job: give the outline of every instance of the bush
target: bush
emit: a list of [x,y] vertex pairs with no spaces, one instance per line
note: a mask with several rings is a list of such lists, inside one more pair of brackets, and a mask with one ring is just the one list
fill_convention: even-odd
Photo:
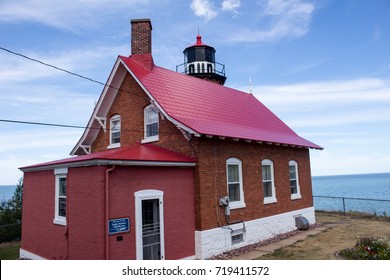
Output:
[[1,207],[0,216],[0,243],[11,241],[20,240],[21,236],[22,211],[23,187],[23,178],[21,178],[18,183],[14,194],[12,198],[7,201],[3,201],[0,206]]
[[389,238],[380,238],[372,237],[370,238],[361,238],[356,244],[353,248],[345,249],[340,251],[339,254],[342,258],[353,260],[390,260],[390,242]]

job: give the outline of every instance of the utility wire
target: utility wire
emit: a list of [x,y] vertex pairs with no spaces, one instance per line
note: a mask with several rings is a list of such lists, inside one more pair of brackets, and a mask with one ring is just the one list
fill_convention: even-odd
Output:
[[[99,130],[103,127],[80,126],[74,125],[61,124],[51,123],[38,122],[26,121],[16,120],[4,119],[0,119],[0,122],[7,123],[23,124],[32,125],[44,126],[57,127],[67,128],[84,129],[95,129]],[[129,129],[125,129],[121,128],[120,132],[125,132],[144,133],[144,130]],[[177,132],[161,132],[161,131],[158,133],[163,134],[170,135],[177,134]],[[109,131],[114,130],[114,129],[109,128],[105,128]]]
[[132,94],[136,96],[144,99],[149,102],[151,100],[143,96],[137,94],[133,92],[127,91],[110,85],[85,76],[53,65],[34,58],[32,58],[23,54],[15,52],[6,48],[0,46],[0,50],[2,50],[9,53],[23,58],[40,64],[54,69],[86,80],[95,83],[120,91],[126,93]]
[[60,124],[48,123],[36,122],[26,121],[14,120],[4,119],[0,119],[0,122],[14,123],[21,124],[35,125],[46,126],[59,127],[72,128],[76,128],[85,129],[89,127],[81,126],[72,125]]
[[101,82],[85,76],[70,71],[56,66],[51,64],[46,63],[37,59],[32,58],[27,56],[10,50],[0,46],[0,49],[7,52],[17,56],[19,56],[26,59],[43,65],[49,67],[53,68],[59,71],[61,71],[74,76],[93,82],[104,86],[107,86],[107,84]]

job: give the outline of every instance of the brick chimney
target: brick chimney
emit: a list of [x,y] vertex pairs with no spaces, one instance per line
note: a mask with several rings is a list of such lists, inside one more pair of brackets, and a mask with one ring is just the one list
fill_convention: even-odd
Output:
[[152,27],[150,19],[135,19],[130,21],[131,23],[131,55],[144,54],[151,54],[152,52],[151,35]]

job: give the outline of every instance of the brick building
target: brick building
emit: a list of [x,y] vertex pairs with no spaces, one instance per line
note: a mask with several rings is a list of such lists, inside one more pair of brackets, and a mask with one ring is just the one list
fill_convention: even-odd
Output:
[[185,49],[184,74],[168,70],[155,65],[152,57],[151,22],[146,20],[131,20],[131,53],[130,57],[118,56],[110,76],[83,134],[71,153],[76,157],[20,168],[24,173],[24,190],[21,256],[29,258],[64,259],[202,259],[296,229],[295,218],[302,215],[311,223],[315,223],[311,184],[309,148],[323,149],[317,145],[300,137],[252,95],[223,86],[225,81],[224,68],[215,61],[215,49],[203,43],[199,34],[195,44]]

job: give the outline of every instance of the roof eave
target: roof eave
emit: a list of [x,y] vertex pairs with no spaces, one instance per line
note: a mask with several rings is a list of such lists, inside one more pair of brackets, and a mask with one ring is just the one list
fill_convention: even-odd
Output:
[[72,168],[94,166],[106,166],[110,165],[131,166],[136,166],[159,167],[194,167],[196,164],[196,162],[186,162],[164,161],[148,161],[126,160],[99,159],[93,159],[89,160],[77,161],[62,163],[57,163],[44,165],[30,166],[18,168],[23,172],[30,172],[50,170],[60,168]]

